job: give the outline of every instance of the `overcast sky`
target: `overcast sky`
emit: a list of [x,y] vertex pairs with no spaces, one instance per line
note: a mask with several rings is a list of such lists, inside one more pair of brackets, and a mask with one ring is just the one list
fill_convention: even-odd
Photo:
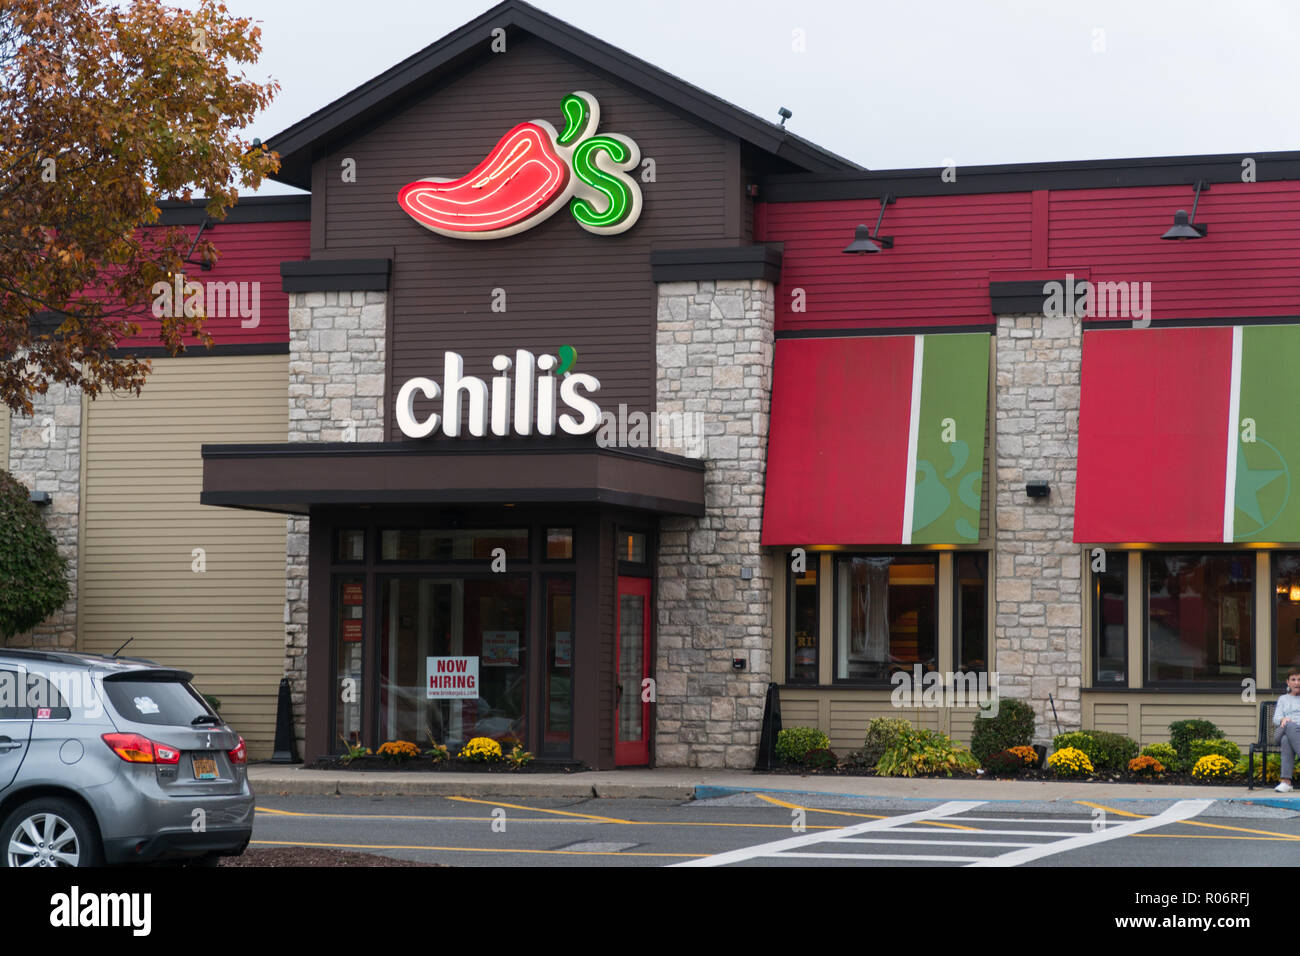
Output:
[[[1300,5],[1291,0],[949,0],[533,0],[535,6],[751,112],[776,121],[779,106],[792,109],[791,131],[872,169],[1009,163],[1300,149]],[[266,139],[495,5],[472,0],[225,0],[232,13],[261,20],[263,56],[253,75],[271,75],[283,88],[250,133]],[[276,185],[261,192],[291,191]]]

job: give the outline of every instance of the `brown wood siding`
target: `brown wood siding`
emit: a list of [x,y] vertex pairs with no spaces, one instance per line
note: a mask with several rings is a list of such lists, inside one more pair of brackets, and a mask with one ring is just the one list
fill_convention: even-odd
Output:
[[[324,189],[324,245],[313,244],[313,257],[363,257],[393,253],[392,293],[393,333],[389,343],[390,401],[404,380],[420,374],[440,379],[444,350],[464,354],[467,373],[489,379],[492,355],[522,347],[539,354],[569,343],[579,351],[578,369],[601,379],[601,407],[616,412],[619,402],[646,409],[654,406],[656,290],[650,276],[650,249],[738,243],[741,217],[734,214],[728,229],[726,197],[741,190],[734,144],[566,58],[542,41],[527,39],[378,124],[359,139],[329,152],[318,164]],[[629,135],[656,164],[656,183],[639,183],[645,203],[640,221],[624,235],[598,237],[581,229],[566,210],[517,237],[472,242],[439,236],[414,222],[395,203],[399,188],[424,177],[457,178],[472,169],[510,128],[523,121],[544,117],[562,129],[560,104],[564,95],[580,88],[596,95],[601,107],[600,131]],[[340,174],[343,158],[356,159],[357,182],[343,184]],[[494,288],[506,291],[506,312],[492,312]],[[390,421],[389,438],[403,438]]]
[[[251,757],[271,756],[278,688],[283,673],[286,521],[282,515],[200,506],[203,464],[199,451],[201,443],[283,441],[288,429],[287,356],[159,358],[140,397],[105,394],[87,405],[84,438],[85,470],[80,620],[81,651],[110,654],[131,637],[126,653],[193,671],[197,690],[220,697],[223,715],[247,741]],[[205,550],[206,570],[197,574],[192,568],[194,548]]]

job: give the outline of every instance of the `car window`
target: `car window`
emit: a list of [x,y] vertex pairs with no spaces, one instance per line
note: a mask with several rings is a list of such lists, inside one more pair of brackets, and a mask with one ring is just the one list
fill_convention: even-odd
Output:
[[[71,713],[67,700],[55,684],[42,675],[29,673],[27,677],[27,699],[28,715],[39,720],[70,720]],[[75,694],[81,686],[78,682],[83,672],[77,672],[62,672],[56,675],[61,684]]]
[[0,720],[29,720],[32,714],[25,701],[25,683],[21,674],[14,670],[0,666]]
[[104,680],[103,685],[113,709],[126,720],[145,724],[190,726],[196,717],[213,714],[204,701],[187,683],[177,680],[157,680],[143,674],[140,679],[127,675]]

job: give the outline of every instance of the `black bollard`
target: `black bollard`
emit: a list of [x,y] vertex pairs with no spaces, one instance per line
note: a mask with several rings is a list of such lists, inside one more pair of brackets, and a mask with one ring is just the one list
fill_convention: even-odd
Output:
[[776,739],[782,729],[782,724],[779,701],[779,685],[773,681],[768,688],[755,770],[770,770],[774,760]]
[[289,679],[285,677],[280,681],[278,701],[274,750],[271,762],[278,764],[302,763],[297,750],[292,718],[292,705]]

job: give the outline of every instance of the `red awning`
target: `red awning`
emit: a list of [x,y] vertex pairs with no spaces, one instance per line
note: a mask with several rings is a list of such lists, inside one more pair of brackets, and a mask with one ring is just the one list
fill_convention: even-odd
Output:
[[914,352],[913,336],[850,338],[784,339],[776,343],[762,544],[790,546],[847,543],[899,542],[902,530]]
[[1229,428],[1233,345],[1231,327],[1086,331],[1083,335],[1081,397],[1074,540],[1083,543],[1212,542],[1224,540],[1225,457]]
[[988,334],[782,339],[776,346],[762,544],[779,546],[947,543],[974,543],[979,536],[989,352]]

